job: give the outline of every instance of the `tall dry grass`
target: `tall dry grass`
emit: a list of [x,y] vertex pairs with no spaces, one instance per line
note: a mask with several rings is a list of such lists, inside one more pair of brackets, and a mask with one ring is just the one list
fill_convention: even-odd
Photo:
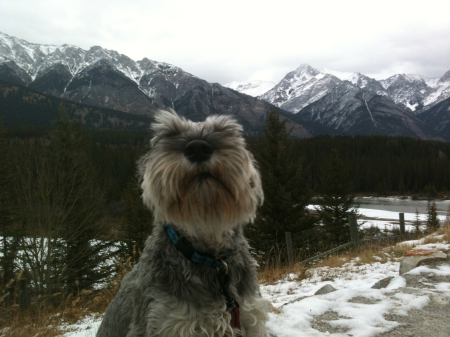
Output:
[[[65,324],[75,323],[87,315],[99,315],[105,311],[107,306],[119,290],[121,281],[124,276],[132,267],[132,257],[118,267],[116,276],[108,280],[102,290],[81,292],[73,296],[55,295],[51,300],[42,298],[35,299],[27,310],[21,310],[17,304],[8,307],[2,306],[0,297],[0,336],[9,337],[34,337],[41,336],[50,337],[59,336],[66,332]],[[290,266],[286,264],[286,255],[285,250],[275,246],[265,257],[257,257],[260,266],[258,274],[259,279],[262,284],[273,284],[284,278],[288,277],[292,280],[300,281],[311,276],[308,270],[317,267],[341,267],[346,263],[359,258],[356,263],[363,264],[377,262],[385,263],[393,258],[399,258],[414,247],[413,245],[385,243],[372,244],[358,249],[352,249],[336,254],[331,255],[318,261],[314,265],[303,266],[299,264],[300,256],[295,257],[294,264]],[[447,221],[437,234],[443,235],[441,239],[423,234],[417,238],[425,237],[424,243],[431,243],[442,241],[450,242],[450,225]]]
[[75,323],[87,315],[99,315],[105,311],[107,306],[117,293],[120,287],[121,281],[126,273],[132,268],[131,258],[123,263],[119,263],[116,275],[108,279],[103,288],[99,291],[87,290],[78,293],[78,294],[66,296],[62,293],[55,294],[49,298],[39,297],[33,300],[28,309],[21,309],[17,303],[10,306],[2,306],[0,301],[0,336],[5,337],[32,337],[43,336],[48,337],[59,336],[68,331],[65,325]]

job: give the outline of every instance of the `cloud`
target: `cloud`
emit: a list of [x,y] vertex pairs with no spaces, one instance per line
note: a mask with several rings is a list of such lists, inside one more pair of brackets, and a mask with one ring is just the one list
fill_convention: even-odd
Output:
[[429,0],[424,5],[416,6],[410,1],[399,0],[395,1],[380,0],[375,3],[348,0],[304,2],[285,0],[267,3],[251,0],[230,0],[223,2],[200,0],[183,1],[177,0],[135,0],[127,3],[117,0],[80,0],[76,2],[49,0],[23,0],[18,1],[0,0],[0,31],[36,43],[57,44],[70,43],[86,49],[94,45],[115,50],[134,59],[148,58],[173,64],[211,82],[225,83],[234,80],[242,81],[256,79],[278,81],[288,72],[305,63],[318,68],[327,68],[342,71],[356,71],[374,76],[388,76],[397,72],[416,73],[431,77],[440,76],[450,68],[450,23],[445,12],[446,1]]

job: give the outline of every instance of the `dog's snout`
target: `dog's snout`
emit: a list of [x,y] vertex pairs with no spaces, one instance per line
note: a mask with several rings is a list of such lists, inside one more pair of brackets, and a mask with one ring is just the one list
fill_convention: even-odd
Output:
[[191,162],[195,162],[199,163],[205,161],[209,159],[213,153],[213,149],[212,148],[206,141],[200,140],[194,140],[190,142],[189,142],[185,148],[184,154]]

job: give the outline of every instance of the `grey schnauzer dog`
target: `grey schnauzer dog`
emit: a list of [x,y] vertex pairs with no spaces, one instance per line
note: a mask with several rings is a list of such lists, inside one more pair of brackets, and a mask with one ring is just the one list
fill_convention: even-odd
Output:
[[151,126],[155,136],[151,141],[151,150],[141,159],[140,168],[144,203],[153,210],[155,219],[152,235],[148,239],[139,261],[124,278],[120,290],[107,309],[96,337],[229,337],[233,336],[262,337],[267,335],[265,324],[270,303],[260,297],[256,271],[256,263],[249,253],[249,246],[243,235],[243,226],[254,219],[256,210],[263,200],[261,181],[252,155],[247,151],[242,134],[242,127],[230,116],[210,116],[204,122],[196,123],[180,117],[173,111],[161,111],[155,116],[156,122]]

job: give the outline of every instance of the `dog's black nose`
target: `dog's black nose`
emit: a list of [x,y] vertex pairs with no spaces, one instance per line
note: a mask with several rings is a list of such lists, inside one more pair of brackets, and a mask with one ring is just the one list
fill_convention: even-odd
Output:
[[201,140],[194,140],[190,142],[189,142],[186,147],[184,153],[184,154],[191,162],[195,162],[199,163],[208,160],[211,156],[213,152],[213,150],[211,146],[205,141]]

